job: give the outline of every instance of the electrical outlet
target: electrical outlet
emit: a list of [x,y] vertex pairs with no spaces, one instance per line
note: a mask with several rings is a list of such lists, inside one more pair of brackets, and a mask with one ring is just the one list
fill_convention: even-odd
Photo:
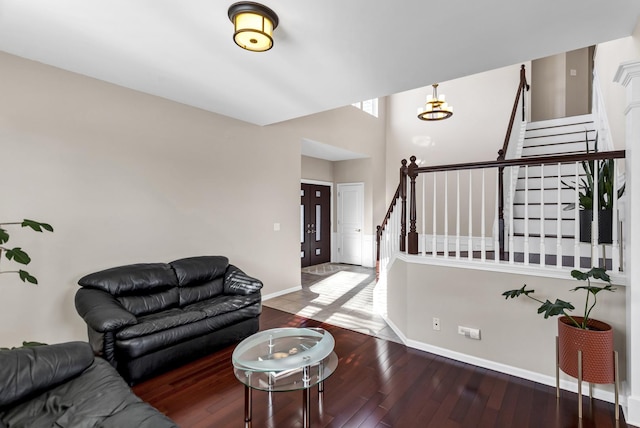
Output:
[[468,327],[458,326],[458,334],[463,335],[468,338],[477,340],[481,340],[481,338],[480,329],[476,329]]
[[433,319],[433,330],[439,331],[440,329],[440,322],[439,318],[435,317]]

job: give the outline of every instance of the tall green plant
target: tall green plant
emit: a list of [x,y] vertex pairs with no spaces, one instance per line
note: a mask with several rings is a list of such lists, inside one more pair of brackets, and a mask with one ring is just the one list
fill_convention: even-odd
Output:
[[[25,219],[21,222],[16,222],[0,223],[0,261],[1,261],[3,253],[8,260],[24,265],[28,265],[31,261],[30,256],[20,247],[8,248],[3,246],[9,241],[10,236],[4,226],[21,225],[22,228],[27,227],[37,232],[41,232],[46,231],[53,232],[53,227],[49,224],[27,219]],[[17,273],[22,281],[34,284],[38,283],[37,279],[26,271],[21,269],[13,271],[0,271],[0,273]]]
[[[597,169],[597,192],[598,198],[597,205],[597,209],[602,210],[608,210],[613,209],[615,169],[615,164],[613,159],[582,161],[582,165],[585,172],[585,176],[581,178],[579,183],[577,184],[579,193],[579,205],[581,209],[594,210],[594,195],[596,187],[595,178]],[[588,141],[588,131],[585,131],[585,136],[586,154],[590,153]],[[617,192],[618,199],[624,194],[625,188],[624,182]],[[598,153],[598,135],[596,134],[593,153]],[[576,183],[568,184],[563,181],[561,182],[570,189],[576,190]],[[566,209],[575,209],[575,204],[567,204]]]
[[[557,298],[553,303],[547,299],[543,301],[532,296],[535,290],[526,289],[526,283],[522,288],[513,290],[505,291],[502,295],[505,299],[514,298],[525,296],[541,304],[537,311],[540,314],[544,314],[544,319],[554,316],[563,315],[569,318],[576,328],[587,329],[590,315],[597,302],[597,294],[602,291],[609,291],[613,292],[616,289],[612,287],[610,278],[604,268],[594,267],[588,271],[584,272],[577,270],[571,270],[571,276],[577,280],[587,281],[587,285],[575,287],[569,291],[586,290],[586,295],[582,322],[578,322],[575,318],[570,315],[568,311],[576,309],[571,303]],[[606,282],[608,285],[600,286],[593,286],[590,282],[590,278],[599,279]]]

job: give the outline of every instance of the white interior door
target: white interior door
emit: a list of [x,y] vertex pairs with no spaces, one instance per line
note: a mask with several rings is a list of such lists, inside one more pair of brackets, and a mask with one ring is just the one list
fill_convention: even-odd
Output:
[[364,183],[353,183],[351,184],[338,184],[338,230],[340,237],[340,245],[339,250],[340,262],[349,264],[362,265],[362,243],[364,216],[363,212],[364,198]]

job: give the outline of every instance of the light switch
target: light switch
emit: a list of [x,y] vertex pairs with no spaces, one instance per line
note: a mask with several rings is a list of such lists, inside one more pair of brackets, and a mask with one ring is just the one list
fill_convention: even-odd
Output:
[[276,231],[280,231],[280,223],[274,223],[273,226],[273,230]]

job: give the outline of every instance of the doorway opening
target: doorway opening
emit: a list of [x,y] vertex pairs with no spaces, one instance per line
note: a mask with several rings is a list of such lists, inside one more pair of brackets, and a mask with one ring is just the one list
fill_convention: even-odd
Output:
[[301,183],[301,203],[300,207],[301,225],[301,267],[305,267],[331,262],[331,187],[326,185],[305,183]]

